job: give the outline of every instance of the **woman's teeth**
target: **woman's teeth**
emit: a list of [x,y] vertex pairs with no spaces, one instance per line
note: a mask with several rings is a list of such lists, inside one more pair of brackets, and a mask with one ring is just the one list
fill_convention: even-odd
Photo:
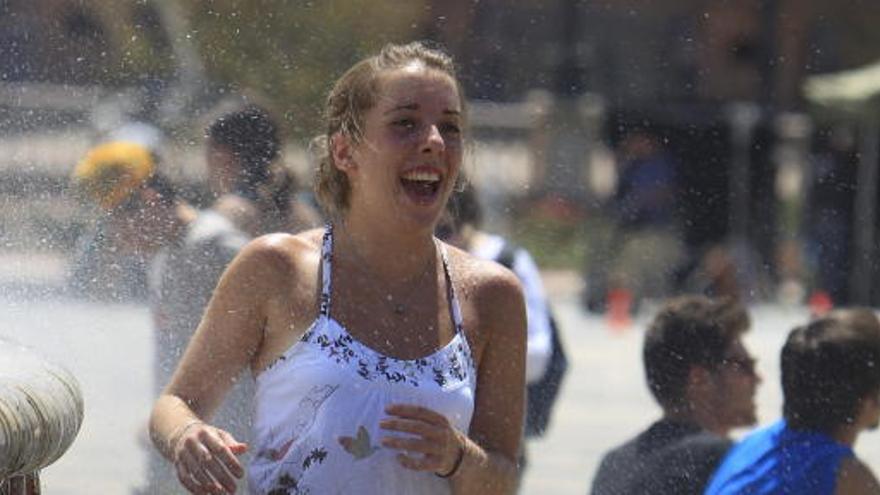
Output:
[[409,172],[403,175],[404,180],[420,182],[436,182],[440,180],[440,176],[437,172],[417,171]]

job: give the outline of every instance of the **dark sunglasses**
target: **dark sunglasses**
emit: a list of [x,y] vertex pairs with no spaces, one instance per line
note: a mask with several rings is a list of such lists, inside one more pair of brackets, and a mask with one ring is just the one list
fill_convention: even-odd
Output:
[[126,199],[111,210],[111,214],[115,215],[128,213],[129,214],[134,213],[141,209],[143,205],[139,194],[132,192]]
[[722,366],[727,366],[740,373],[751,375],[755,375],[756,371],[756,360],[749,357],[730,357],[728,358],[724,358],[721,362]]

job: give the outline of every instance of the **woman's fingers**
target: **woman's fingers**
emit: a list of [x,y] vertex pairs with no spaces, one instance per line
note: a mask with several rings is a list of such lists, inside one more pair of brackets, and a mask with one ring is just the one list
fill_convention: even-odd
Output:
[[393,417],[381,421],[380,427],[386,430],[415,435],[405,437],[389,436],[382,439],[382,444],[387,447],[402,450],[398,457],[400,464],[410,469],[437,472],[448,472],[455,463],[462,446],[462,442],[457,431],[442,414],[424,407],[404,404],[395,404],[387,407],[386,412]]
[[436,455],[443,452],[439,447],[436,442],[429,441],[422,438],[414,437],[405,438],[401,437],[384,437],[381,442],[386,447],[412,452],[417,452],[426,455]]
[[186,468],[185,463],[180,460],[175,463],[175,467],[179,481],[189,492],[198,495],[204,492],[201,487],[193,477],[189,475],[189,470]]
[[233,477],[216,457],[211,457],[209,460],[205,461],[207,471],[210,475],[220,486],[224,491],[221,493],[234,493],[236,488],[236,483]]
[[235,455],[246,452],[248,446],[237,441],[229,434],[222,430],[218,430],[217,432],[221,442],[210,442],[209,447],[214,456],[218,459],[229,472],[236,477],[240,478],[244,476],[244,469],[241,463]]
[[187,451],[180,456],[177,463],[178,471],[178,477],[185,487],[193,493],[197,495],[206,494],[221,494],[225,491],[221,485],[211,478],[203,466],[207,459],[204,454],[195,454],[191,451]]
[[246,451],[247,446],[237,441],[225,431],[206,425],[202,426],[194,428],[183,437],[179,443],[176,465],[179,479],[189,491],[195,494],[216,494],[235,493],[236,487],[235,478],[241,478],[244,474],[244,469],[232,450],[241,452]]
[[393,404],[386,407],[386,413],[394,416],[398,416],[402,418],[420,420],[424,421],[437,426],[447,426],[449,423],[446,417],[435,411],[424,407],[406,404]]
[[422,421],[390,418],[379,422],[382,429],[425,436],[440,436],[443,430],[439,426]]

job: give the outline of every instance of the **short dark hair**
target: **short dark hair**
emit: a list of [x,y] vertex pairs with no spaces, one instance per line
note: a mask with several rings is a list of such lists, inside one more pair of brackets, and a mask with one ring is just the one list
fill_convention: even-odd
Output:
[[697,366],[713,370],[721,363],[732,343],[750,327],[750,318],[742,305],[730,298],[716,299],[693,295],[671,299],[660,310],[646,331],[643,349],[643,359],[648,387],[662,407],[674,407],[683,405],[688,378],[691,368]]
[[236,185],[237,192],[241,193],[246,197],[253,196],[256,187],[268,181],[271,175],[269,166],[280,154],[281,144],[278,125],[268,111],[261,107],[253,104],[248,104],[241,108],[227,113],[219,117],[210,124],[206,131],[207,136],[214,142],[228,147],[241,165],[241,178]]
[[459,230],[465,225],[471,225],[477,228],[481,227],[483,219],[483,211],[474,186],[461,172],[459,179],[463,185],[461,189],[453,192],[448,201],[447,206],[447,210],[453,220],[455,230]]
[[781,353],[781,369],[784,400],[783,414],[788,424],[792,428],[833,434],[835,429],[853,422],[858,412],[860,401],[870,394],[880,392],[880,323],[870,309],[855,308],[850,310],[833,312],[827,316],[791,330]]

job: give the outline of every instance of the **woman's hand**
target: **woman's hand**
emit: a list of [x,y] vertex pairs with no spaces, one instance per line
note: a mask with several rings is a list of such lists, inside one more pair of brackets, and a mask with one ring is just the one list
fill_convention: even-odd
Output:
[[432,472],[443,477],[451,476],[457,469],[462,459],[467,440],[465,435],[454,428],[445,416],[427,408],[412,405],[397,404],[386,407],[386,412],[393,417],[380,421],[380,427],[385,430],[410,434],[406,436],[389,436],[382,438],[382,446],[403,451],[397,457],[400,464],[408,469]]
[[245,470],[236,456],[247,451],[247,445],[237,441],[227,432],[209,425],[201,421],[195,420],[184,425],[174,441],[173,457],[178,479],[190,492],[197,495],[208,494],[231,494],[236,492],[236,478],[242,478]]

